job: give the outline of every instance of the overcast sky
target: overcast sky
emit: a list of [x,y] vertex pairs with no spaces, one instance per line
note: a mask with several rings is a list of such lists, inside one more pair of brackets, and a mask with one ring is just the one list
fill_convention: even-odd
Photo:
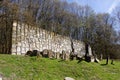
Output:
[[98,13],[104,13],[105,12],[112,13],[112,12],[115,8],[116,6],[120,5],[120,0],[66,0],[69,2],[75,2],[81,5],[90,5],[88,6],[92,7],[93,10]]

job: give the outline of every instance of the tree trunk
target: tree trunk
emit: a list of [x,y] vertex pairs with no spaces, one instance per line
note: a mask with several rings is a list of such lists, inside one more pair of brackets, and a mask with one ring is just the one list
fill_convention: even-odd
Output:
[[114,63],[113,62],[113,58],[111,61],[112,66]]
[[109,56],[107,54],[106,62],[106,66],[108,64]]
[[71,43],[72,53],[74,53],[74,47],[72,39],[71,38]]
[[77,56],[74,54],[74,49],[73,40],[71,38],[71,48],[72,50],[70,54],[70,59],[73,60],[75,59],[73,58]]
[[87,54],[89,54],[88,47],[89,47],[87,43],[85,45],[85,52],[86,50],[85,55],[85,61],[90,62],[91,60],[90,56]]

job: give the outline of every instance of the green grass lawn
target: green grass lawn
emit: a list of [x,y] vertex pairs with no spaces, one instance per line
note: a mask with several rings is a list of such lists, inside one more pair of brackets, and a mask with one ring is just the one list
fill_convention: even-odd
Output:
[[63,80],[65,76],[66,77],[71,77],[75,79],[76,80],[120,80],[120,63],[119,61],[115,61],[114,64],[116,65],[110,65],[112,64],[106,65],[100,65],[105,63],[105,61],[101,61],[98,65],[98,63],[88,63],[84,61],[83,61],[79,63],[78,64],[76,60],[72,61],[67,61],[55,60],[57,59],[52,60],[47,58],[43,58],[29,57],[18,56],[8,55],[0,55],[0,74],[7,80]]

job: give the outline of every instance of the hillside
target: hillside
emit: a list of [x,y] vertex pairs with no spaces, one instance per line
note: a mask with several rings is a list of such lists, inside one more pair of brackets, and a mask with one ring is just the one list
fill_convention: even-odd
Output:
[[105,63],[104,61],[100,62],[99,64],[95,63],[88,63],[84,61],[77,63],[76,59],[75,61],[64,61],[53,59],[55,60],[51,60],[47,58],[43,58],[29,57],[18,56],[8,55],[0,55],[0,75],[2,75],[5,79],[3,80],[62,80],[67,76],[74,78],[76,79],[74,80],[120,80],[120,65],[119,61],[115,61],[115,65],[101,65]]

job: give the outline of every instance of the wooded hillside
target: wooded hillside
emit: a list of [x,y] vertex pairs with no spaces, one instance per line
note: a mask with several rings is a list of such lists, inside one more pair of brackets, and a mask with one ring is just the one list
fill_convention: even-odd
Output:
[[[4,28],[3,27],[2,25],[6,25],[6,27],[10,27],[12,25],[9,25],[10,21],[17,20],[24,22],[30,25],[34,25],[50,31],[52,31],[61,35],[68,36],[74,39],[80,40],[86,43],[87,44],[91,45],[92,49],[94,53],[93,54],[101,55],[102,54],[108,56],[112,53],[113,54],[117,53],[116,52],[116,50],[111,50],[110,46],[117,44],[115,43],[119,40],[118,36],[119,37],[114,29],[114,25],[116,20],[116,18],[119,19],[120,15],[117,15],[117,17],[113,17],[107,13],[98,14],[94,12],[94,10],[90,7],[86,5],[87,6],[83,6],[76,4],[78,3],[69,3],[65,0],[1,0],[0,3],[0,28]],[[1,41],[3,38],[5,35],[1,35],[0,39]],[[4,38],[6,40],[8,40],[8,38]],[[3,43],[0,41],[0,45],[1,44]],[[3,19],[4,17],[4,21]]]

